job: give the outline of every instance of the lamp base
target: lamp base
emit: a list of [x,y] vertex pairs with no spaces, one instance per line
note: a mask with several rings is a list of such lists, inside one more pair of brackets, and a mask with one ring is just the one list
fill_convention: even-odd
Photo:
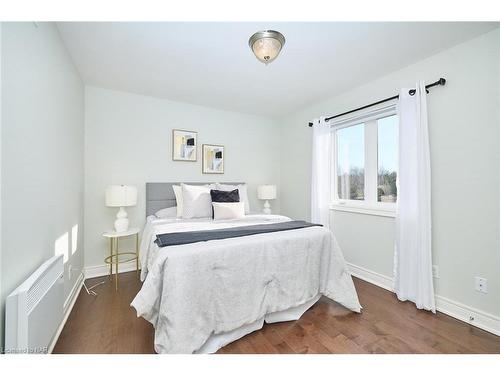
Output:
[[271,208],[270,204],[268,200],[266,200],[264,204],[264,207],[262,212],[267,215],[270,215],[271,213]]
[[124,208],[125,207],[120,207],[120,208],[116,216],[116,219],[114,223],[114,227],[116,232],[124,232],[128,230],[129,228],[129,222],[128,215]]

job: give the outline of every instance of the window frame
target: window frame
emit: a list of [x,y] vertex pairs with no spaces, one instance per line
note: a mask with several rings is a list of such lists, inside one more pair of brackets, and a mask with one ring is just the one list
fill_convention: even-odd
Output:
[[[397,208],[397,202],[379,202],[377,194],[378,180],[378,127],[377,120],[397,114],[396,103],[388,106],[339,120],[331,123],[332,150],[331,161],[332,159],[331,174],[331,200],[330,209],[337,211],[342,211],[390,217],[395,217]],[[337,131],[352,126],[364,123],[364,200],[340,199],[338,193],[338,180],[337,176],[338,158]]]

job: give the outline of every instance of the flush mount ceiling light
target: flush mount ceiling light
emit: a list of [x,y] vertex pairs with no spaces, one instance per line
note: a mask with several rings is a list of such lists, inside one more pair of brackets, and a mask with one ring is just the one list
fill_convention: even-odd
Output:
[[249,41],[249,45],[258,60],[262,62],[266,65],[276,59],[285,43],[285,39],[283,35],[277,31],[271,30],[265,30],[257,32],[250,37]]

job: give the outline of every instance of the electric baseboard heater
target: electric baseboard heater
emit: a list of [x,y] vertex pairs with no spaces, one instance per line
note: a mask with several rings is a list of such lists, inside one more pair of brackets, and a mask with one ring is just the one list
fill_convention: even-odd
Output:
[[46,353],[63,318],[64,290],[64,276],[63,255],[53,257],[45,262],[25,281],[7,297],[6,304],[5,339],[5,353]]

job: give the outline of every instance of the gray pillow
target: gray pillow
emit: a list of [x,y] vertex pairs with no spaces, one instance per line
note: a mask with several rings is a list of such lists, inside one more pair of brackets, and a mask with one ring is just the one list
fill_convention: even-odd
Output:
[[238,189],[235,189],[230,191],[218,190],[210,190],[210,193],[212,202],[240,202],[239,191]]

